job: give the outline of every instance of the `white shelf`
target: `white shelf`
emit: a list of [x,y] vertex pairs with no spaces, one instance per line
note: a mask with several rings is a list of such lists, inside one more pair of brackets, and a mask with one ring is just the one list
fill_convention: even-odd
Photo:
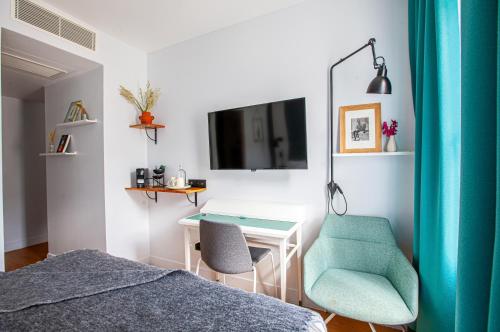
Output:
[[77,152],[67,152],[63,153],[40,153],[39,156],[54,157],[72,156],[78,155],[77,154]]
[[333,156],[335,158],[356,157],[379,157],[400,156],[409,156],[414,155],[414,151],[403,151],[399,152],[384,152],[362,153],[334,153]]
[[98,122],[96,119],[92,120],[88,120],[80,120],[72,122],[68,122],[56,124],[56,127],[70,127],[83,126],[92,124],[96,124]]

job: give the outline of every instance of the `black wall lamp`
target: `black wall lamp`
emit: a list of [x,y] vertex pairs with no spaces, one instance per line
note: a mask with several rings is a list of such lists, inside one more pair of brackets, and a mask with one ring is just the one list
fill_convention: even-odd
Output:
[[[387,69],[384,57],[376,55],[375,46],[376,41],[375,38],[370,38],[368,42],[361,47],[335,63],[330,67],[329,76],[330,87],[329,88],[330,120],[330,178],[327,186],[329,198],[328,209],[332,208],[333,211],[338,215],[344,215],[347,211],[347,200],[341,188],[334,180],[333,159],[334,161],[333,132],[334,119],[333,115],[334,111],[333,100],[333,69],[338,65],[368,47],[371,47],[373,59],[373,66],[377,71],[377,75],[370,83],[367,89],[366,93],[373,94],[392,94],[392,86],[390,81],[387,76]],[[342,213],[338,213],[333,206],[333,200],[334,196],[337,192],[342,195],[345,203],[345,209]]]

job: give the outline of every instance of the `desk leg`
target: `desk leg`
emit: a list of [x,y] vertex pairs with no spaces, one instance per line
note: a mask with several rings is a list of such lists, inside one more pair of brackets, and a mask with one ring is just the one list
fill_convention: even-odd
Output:
[[190,231],[188,227],[186,226],[184,226],[184,240],[185,260],[185,269],[188,271],[190,271],[191,263],[191,252],[190,235]]
[[301,259],[302,253],[302,231],[301,226],[299,226],[296,233],[296,240],[297,250],[296,254],[297,260],[297,270],[298,274],[297,279],[297,284],[298,300],[299,306],[302,305],[302,263]]
[[282,239],[284,240],[280,240],[279,246],[280,254],[280,280],[281,296],[281,300],[285,302],[286,302],[286,292],[287,280],[286,282],[287,276],[287,261],[286,257],[287,247],[287,243],[286,239]]

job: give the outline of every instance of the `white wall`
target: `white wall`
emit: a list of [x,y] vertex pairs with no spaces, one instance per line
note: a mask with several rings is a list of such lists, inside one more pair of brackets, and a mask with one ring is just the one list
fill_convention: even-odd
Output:
[[4,215],[5,251],[10,251],[47,241],[47,210],[45,161],[37,155],[44,148],[45,130],[45,113],[44,104],[39,102],[28,102],[18,99],[3,96],[3,112],[2,117],[3,147],[2,151],[3,167]]
[[64,120],[66,113],[71,102],[77,100],[81,100],[91,119],[98,119],[98,124],[76,127],[58,128],[56,142],[58,142],[62,134],[68,134],[72,135],[69,150],[79,153],[74,157],[47,157],[47,205],[49,240],[49,253],[58,254],[71,250],[83,248],[106,250],[104,195],[104,168],[102,86],[102,68],[98,68],[87,73],[60,81],[45,88],[45,97],[46,115],[45,130],[47,134]]
[[[5,247],[4,246],[4,237],[3,216],[3,204],[0,204],[0,249]],[[4,202],[3,201],[3,168],[2,166],[3,162],[3,158],[1,153],[0,156],[0,160],[1,158],[0,167],[0,171],[2,175],[0,178],[1,185],[0,186],[0,201]],[[5,261],[4,263],[5,258],[4,255],[0,255],[0,272],[6,271],[5,270]],[[2,106],[2,102],[3,98],[0,98],[0,118],[3,117]],[[2,42],[1,34],[1,30],[0,33],[0,51],[1,49],[1,40]],[[2,91],[2,83],[0,78],[0,91]],[[0,69],[1,67],[1,55],[0,57]],[[0,131],[2,131],[1,125],[0,127]],[[0,133],[0,137],[2,137],[2,133]]]
[[[168,173],[173,174],[178,164],[182,164],[191,178],[207,178],[208,191],[199,195],[201,203],[212,197],[226,197],[258,200],[301,202],[308,206],[309,220],[304,231],[306,249],[317,235],[326,213],[327,151],[328,69],[331,64],[366,43],[371,36],[377,38],[377,52],[386,58],[394,94],[386,96],[364,94],[368,84],[375,75],[369,48],[335,70],[335,107],[370,102],[382,102],[382,119],[396,118],[401,124],[397,139],[401,150],[413,149],[413,130],[414,124],[411,97],[407,33],[407,2],[398,0],[355,0],[351,1],[331,0],[310,0],[294,7],[221,30],[150,54],[148,64],[148,76],[153,86],[161,88],[163,93],[155,113],[159,122],[167,124],[167,128],[159,132],[159,145],[148,144],[148,162],[150,167],[164,163],[169,166]],[[272,171],[210,171],[209,158],[207,112],[298,97],[307,97],[308,170]],[[340,183],[347,196],[350,214],[384,216],[390,219],[400,245],[407,253],[411,252],[413,201],[413,168],[412,157],[365,158],[339,159],[335,162],[336,181]],[[183,261],[182,230],[176,220],[198,211],[180,195],[160,194],[158,204],[150,203],[151,261],[159,265],[181,267]],[[268,269],[262,275],[271,283],[271,275]],[[289,287],[296,287],[293,279]]]
[[[122,98],[118,93],[119,84],[134,88],[145,84],[147,75],[146,64],[147,58],[145,53],[130,46],[102,32],[92,29],[97,32],[96,51],[90,51],[80,46],[15,20],[11,18],[11,1],[0,1],[0,28],[5,28],[30,37],[69,52],[83,57],[103,65],[103,111],[105,212],[106,224],[106,241],[107,251],[112,254],[132,259],[145,260],[149,257],[149,231],[147,201],[144,197],[136,198],[129,195],[123,188],[130,186],[130,175],[136,168],[146,166],[146,141],[143,133],[129,128],[129,124],[136,122],[136,114]],[[65,14],[40,1],[36,1],[46,7],[67,17]],[[84,22],[71,18],[82,25],[87,26]]]

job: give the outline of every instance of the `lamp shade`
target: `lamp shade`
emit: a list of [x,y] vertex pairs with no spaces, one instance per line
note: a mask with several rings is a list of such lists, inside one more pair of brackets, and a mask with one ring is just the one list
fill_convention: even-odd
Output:
[[387,77],[387,69],[384,63],[379,69],[378,67],[377,75],[370,83],[367,90],[367,93],[374,94],[391,94],[392,92],[392,86],[390,81]]

